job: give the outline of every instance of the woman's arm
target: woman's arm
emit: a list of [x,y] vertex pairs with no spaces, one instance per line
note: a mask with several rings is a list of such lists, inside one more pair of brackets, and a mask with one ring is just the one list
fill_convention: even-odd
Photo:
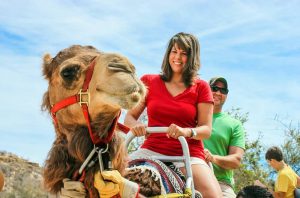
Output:
[[[209,138],[211,134],[212,128],[212,120],[213,108],[213,104],[209,103],[199,103],[197,106],[197,127],[193,128],[196,133],[196,135],[192,138],[195,139],[200,140]],[[183,128],[178,126],[172,123],[169,127],[167,132],[169,137],[176,138],[176,140],[179,136],[190,137],[192,136],[192,132],[191,128]]]
[[213,108],[213,104],[211,103],[199,103],[197,106],[197,127],[195,128],[196,134],[197,135],[193,138],[198,140],[207,139],[210,137],[212,130],[212,126]]
[[124,124],[130,128],[131,128],[131,132],[136,136],[142,136],[146,134],[145,125],[142,123],[138,121],[138,119],[144,110],[146,106],[145,104],[145,100],[142,100],[137,106],[132,109],[127,111],[126,116],[125,114]]

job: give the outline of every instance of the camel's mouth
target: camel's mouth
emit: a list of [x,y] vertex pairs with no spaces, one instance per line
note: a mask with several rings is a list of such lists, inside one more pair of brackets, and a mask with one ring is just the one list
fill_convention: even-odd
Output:
[[119,105],[122,107],[120,108],[126,109],[130,109],[136,106],[140,100],[141,100],[142,96],[139,92],[136,92],[129,94],[125,96],[119,100]]
[[129,88],[116,90],[117,89],[112,89],[102,88],[98,86],[96,89],[97,92],[99,93],[104,92],[109,95],[116,97],[126,97],[128,96],[133,98],[133,100],[136,96],[143,95],[144,95],[144,90],[138,86],[134,86]]
[[136,86],[134,86],[134,88],[118,90],[106,90],[97,88],[97,94],[102,97],[101,98],[102,102],[106,104],[115,105],[119,106],[121,108],[126,109],[130,109],[134,107],[141,101],[145,94],[145,92],[143,88]]
[[[126,109],[132,108],[132,106],[130,106],[130,103],[132,103],[132,105],[136,104],[140,101],[143,96],[144,95],[140,92],[142,91],[135,91],[133,92],[128,94],[123,97],[127,98],[127,100],[129,104],[128,105],[124,105],[128,108]],[[123,105],[122,107],[125,108]]]

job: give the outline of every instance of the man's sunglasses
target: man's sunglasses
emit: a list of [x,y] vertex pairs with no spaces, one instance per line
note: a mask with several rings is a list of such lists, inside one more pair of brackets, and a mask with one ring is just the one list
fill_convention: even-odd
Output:
[[219,87],[217,86],[211,86],[211,90],[214,92],[220,91],[221,93],[227,95],[229,91],[228,89]]

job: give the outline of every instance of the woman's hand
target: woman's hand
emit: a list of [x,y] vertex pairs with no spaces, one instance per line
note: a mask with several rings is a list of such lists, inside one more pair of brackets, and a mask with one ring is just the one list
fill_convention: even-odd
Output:
[[146,134],[146,125],[145,125],[141,123],[139,124],[138,124],[131,128],[131,132],[136,136],[138,137],[139,136],[145,136]]
[[191,129],[189,128],[183,128],[178,126],[174,124],[172,124],[168,127],[167,134],[167,135],[170,139],[170,137],[176,139],[178,139],[179,136],[188,137],[192,136],[191,135]]

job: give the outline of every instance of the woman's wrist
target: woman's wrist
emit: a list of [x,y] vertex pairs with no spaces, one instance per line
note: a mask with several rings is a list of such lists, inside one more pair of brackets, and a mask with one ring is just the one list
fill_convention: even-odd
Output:
[[190,136],[189,137],[193,139],[197,137],[197,132],[195,128],[190,128]]

